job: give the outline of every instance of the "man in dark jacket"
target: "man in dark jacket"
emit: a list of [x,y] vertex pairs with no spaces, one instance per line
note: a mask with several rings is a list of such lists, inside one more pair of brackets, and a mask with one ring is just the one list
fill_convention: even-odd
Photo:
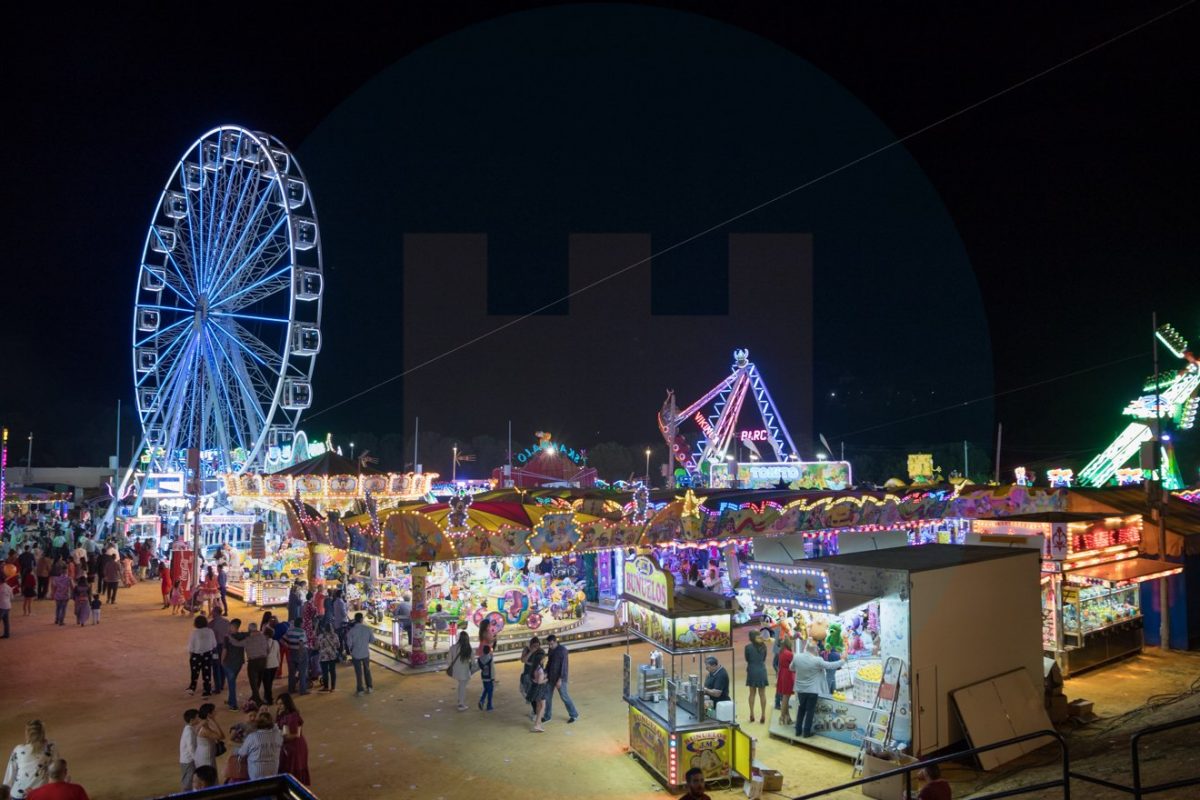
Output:
[[301,613],[305,597],[303,590],[304,581],[296,581],[289,591],[288,602],[288,622],[294,624],[299,623],[301,619]]
[[22,578],[27,574],[35,570],[37,560],[29,545],[26,545],[23,551],[18,558],[18,565]]
[[564,646],[560,645],[555,635],[551,634],[547,639],[549,652],[546,670],[550,691],[546,701],[545,714],[542,721],[547,721],[551,719],[554,691],[557,690],[561,699],[567,710],[569,716],[568,723],[574,723],[578,717],[578,712],[568,692],[568,652]]

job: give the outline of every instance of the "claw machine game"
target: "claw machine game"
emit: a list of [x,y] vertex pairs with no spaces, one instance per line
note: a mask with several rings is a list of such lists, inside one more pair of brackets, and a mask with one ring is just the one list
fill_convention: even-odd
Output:
[[[687,770],[699,766],[704,772],[706,782],[749,776],[753,759],[753,739],[737,727],[733,700],[715,701],[704,689],[719,687],[719,681],[728,680],[727,687],[734,686],[733,607],[723,596],[694,587],[675,586],[672,574],[662,568],[652,555],[638,555],[623,564],[624,602],[627,633],[652,645],[648,661],[635,665],[627,644],[623,673],[623,695],[628,707],[630,751],[672,791],[684,785]],[[710,671],[705,665],[708,658],[715,658],[720,668]]]
[[1058,664],[1064,677],[1143,651],[1143,621],[1140,602],[1140,583],[1163,579],[1183,572],[1181,565],[1140,556],[1143,523],[1141,515],[1118,515],[1075,512],[1052,512],[972,521],[972,538],[984,544],[1034,536],[1043,538],[1042,557],[1043,648]]

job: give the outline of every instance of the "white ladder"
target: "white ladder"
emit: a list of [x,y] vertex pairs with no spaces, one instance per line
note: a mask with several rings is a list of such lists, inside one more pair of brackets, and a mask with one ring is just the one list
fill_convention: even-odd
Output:
[[892,734],[895,712],[899,700],[901,684],[908,680],[907,669],[904,661],[897,657],[889,657],[885,663],[876,697],[861,745],[853,766],[852,779],[857,779],[863,775],[865,758],[868,753],[876,754],[893,748]]

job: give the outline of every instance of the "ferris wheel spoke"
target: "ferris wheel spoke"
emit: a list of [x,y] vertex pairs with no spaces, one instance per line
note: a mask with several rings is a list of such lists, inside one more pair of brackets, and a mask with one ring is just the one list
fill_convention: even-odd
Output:
[[[216,443],[225,463],[224,468],[229,469],[229,455],[232,451],[230,434],[233,434],[241,444],[240,429],[232,418],[237,413],[226,397],[226,403],[220,402],[224,382],[220,380],[221,374],[210,347],[206,346],[204,350],[204,359],[208,366],[206,370],[207,403],[208,411],[206,415],[212,418]],[[222,410],[226,410],[230,416],[226,417]]]
[[229,331],[220,326],[215,326],[223,333],[256,361],[275,375],[279,375],[284,361],[281,356],[242,326],[234,321],[233,326],[234,332]]
[[[281,206],[273,206],[270,202],[275,190],[275,184],[256,181],[261,187],[253,196],[254,206],[243,219],[233,220],[238,232],[235,243],[222,257],[218,273],[210,283],[210,287],[223,285],[241,280],[246,277],[252,280],[262,272],[248,267],[255,262],[252,257],[246,264],[247,253],[252,253],[258,244],[267,244],[276,234],[269,229],[281,219],[288,219],[287,211]],[[286,236],[280,235],[276,244],[287,245]]]
[[[239,177],[241,178],[237,201],[235,205],[235,215],[225,227],[225,231],[213,262],[214,266],[212,281],[220,280],[223,276],[227,263],[230,259],[228,247],[234,231],[241,229],[236,211],[244,207],[246,193],[250,186],[256,183],[254,176],[255,170],[251,170],[249,176],[239,170]],[[236,252],[238,245],[235,245],[232,252]],[[238,243],[243,239],[239,236]],[[265,197],[269,193],[263,193]]]
[[192,319],[185,317],[168,326],[150,334],[143,339],[134,343],[134,347],[142,347],[159,338],[164,336],[171,331],[192,321]]
[[175,275],[180,279],[180,287],[176,287],[169,277],[168,272],[164,269],[162,275],[163,281],[174,293],[191,306],[195,306],[196,300],[185,276],[182,267],[164,242],[158,230],[153,229],[154,235],[166,252],[166,259],[174,268]]
[[282,318],[258,316],[226,312],[213,312],[210,316],[225,318],[283,324],[289,324],[290,320],[286,317]]
[[156,369],[148,371],[135,381],[135,387],[141,387],[147,379],[157,374],[158,369],[163,367],[164,364],[173,363],[168,360],[168,356],[178,347],[180,343],[186,341],[191,331],[187,329],[183,329],[177,333],[169,344],[164,348],[158,352],[157,358]]
[[256,395],[255,391],[247,384],[252,382],[247,374],[243,376],[243,371],[244,364],[239,364],[220,341],[215,337],[211,340],[216,343],[223,357],[229,365],[231,373],[242,390],[245,404],[253,408],[262,424],[266,426],[266,417],[261,408],[260,404],[261,400]]
[[290,286],[290,280],[291,266],[289,265],[261,278],[252,284],[236,290],[223,297],[216,298],[212,303],[214,307],[236,311]]
[[[206,225],[201,232],[201,272],[199,286],[205,286],[210,273],[211,265],[209,261],[213,225],[218,216],[216,212],[216,196],[221,177],[225,171],[224,144],[225,130],[220,130],[217,135],[217,167],[213,172],[213,178],[210,182],[211,193],[208,199],[209,212],[207,216]],[[204,195],[203,186],[199,194]]]
[[225,289],[261,252],[288,219],[287,215],[283,213],[262,239],[252,250],[234,269],[218,289],[210,294],[215,297],[220,298]]
[[253,270],[247,270],[243,276],[231,283],[225,292],[225,299],[219,303],[227,311],[236,311],[255,304],[266,298],[285,290],[290,290],[293,267],[290,261],[291,250],[281,241],[271,247],[270,252],[264,251],[255,263]]
[[[193,273],[197,270],[198,260],[199,256],[195,246],[194,233],[197,222],[193,217],[199,217],[198,212],[194,215],[191,194],[184,185],[182,193],[184,197],[186,206],[186,217],[188,222],[187,229],[188,248],[191,255],[190,262]],[[186,170],[186,155],[185,160],[181,161],[177,169],[177,175],[180,169]],[[199,157],[202,162],[202,153]],[[184,183],[181,178],[181,185]]]
[[[244,167],[238,160],[230,161],[228,170],[220,170],[219,174],[225,173],[224,189],[221,200],[219,215],[215,215],[214,230],[210,239],[209,248],[206,253],[206,260],[209,270],[209,276],[214,275],[220,263],[221,250],[235,221],[229,218],[229,200],[234,184],[243,177]],[[242,134],[238,133],[238,143],[236,149],[240,152],[242,145]],[[214,208],[217,188],[214,185]]]

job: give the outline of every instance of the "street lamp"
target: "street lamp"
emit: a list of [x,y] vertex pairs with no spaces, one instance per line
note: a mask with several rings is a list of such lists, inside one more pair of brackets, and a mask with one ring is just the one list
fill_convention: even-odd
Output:
[[645,482],[648,487],[649,485],[649,474],[650,458],[652,450],[648,447],[645,451],[646,460],[645,471]]
[[31,431],[28,436],[28,446],[27,463],[25,483],[27,486],[32,485],[32,454],[33,434]]
[[355,443],[350,441],[349,445],[351,450],[351,460],[354,460],[355,447]]

